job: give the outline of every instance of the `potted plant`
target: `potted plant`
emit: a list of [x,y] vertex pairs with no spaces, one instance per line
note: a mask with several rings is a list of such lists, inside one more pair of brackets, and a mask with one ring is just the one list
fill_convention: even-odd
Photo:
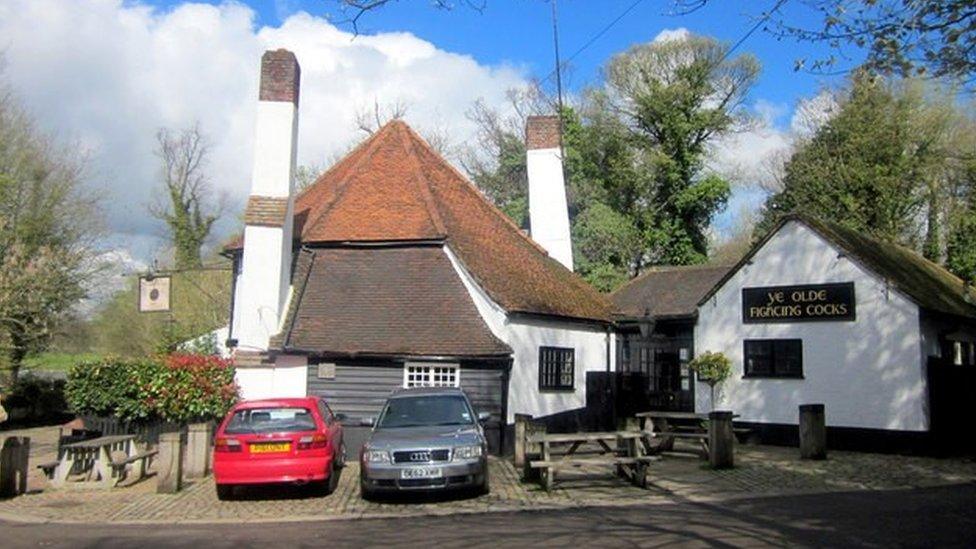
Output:
[[689,368],[697,374],[699,380],[709,385],[711,393],[711,406],[713,411],[715,408],[715,388],[731,376],[731,363],[730,359],[720,352],[715,353],[711,352],[704,352],[693,359],[689,364]]

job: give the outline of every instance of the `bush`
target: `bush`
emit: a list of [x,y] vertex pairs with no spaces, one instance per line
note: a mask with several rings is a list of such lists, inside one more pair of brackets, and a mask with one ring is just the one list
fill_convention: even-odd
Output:
[[145,395],[142,388],[153,379],[159,376],[162,365],[157,360],[132,360],[110,357],[100,360],[79,363],[69,371],[66,389],[66,397],[71,408],[75,413],[102,416],[112,416],[124,421],[134,421],[151,419],[153,411],[145,405]]
[[731,361],[722,353],[704,352],[692,360],[689,364],[689,368],[697,373],[699,380],[709,385],[711,394],[711,405],[714,410],[715,406],[715,388],[726,380],[731,374]]
[[144,386],[147,407],[153,410],[162,419],[182,422],[222,418],[227,411],[238,399],[238,389],[234,380],[234,371],[230,361],[213,356],[188,354],[174,354],[166,357],[161,374]]
[[17,381],[13,383],[4,399],[3,405],[13,413],[14,410],[25,410],[27,419],[36,419],[49,418],[64,413],[68,407],[65,398],[65,381],[56,379],[47,379],[29,374],[25,374],[18,377]]
[[209,356],[179,354],[140,360],[126,360],[111,358],[77,365],[69,372],[66,393],[68,402],[75,413],[115,417],[123,421],[141,421],[162,420],[183,422],[221,418],[237,399],[237,387],[234,381],[234,370],[229,361]]

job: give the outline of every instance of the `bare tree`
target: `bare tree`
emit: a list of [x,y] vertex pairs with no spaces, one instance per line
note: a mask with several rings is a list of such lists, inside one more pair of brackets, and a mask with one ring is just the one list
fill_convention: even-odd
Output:
[[385,104],[381,106],[378,99],[374,99],[372,107],[364,107],[358,110],[355,115],[355,122],[358,130],[363,132],[368,135],[371,135],[389,121],[402,119],[407,113],[409,106],[406,102],[398,99],[392,103]]
[[[371,135],[384,125],[393,120],[401,120],[405,118],[409,109],[409,103],[399,99],[391,103],[382,104],[375,98],[372,106],[359,109],[355,115],[355,122],[357,130],[362,131],[367,135]],[[415,129],[431,147],[435,151],[449,160],[455,156],[454,146],[446,126],[421,126]]]
[[[337,22],[349,24],[352,27],[354,34],[359,34],[359,23],[361,18],[367,13],[389,4],[397,0],[332,0],[340,6],[340,11],[345,15],[345,19],[340,20]],[[431,3],[435,8],[447,11],[452,10],[459,3],[480,13],[484,10],[487,0],[459,0],[459,2],[448,0],[431,0]]]
[[165,222],[169,228],[171,241],[175,249],[176,265],[179,269],[201,267],[201,249],[211,231],[213,225],[221,216],[225,208],[225,201],[223,197],[215,199],[206,171],[207,158],[209,154],[209,146],[198,125],[177,132],[162,127],[157,133],[157,155],[162,161],[161,174],[165,197],[161,196],[149,207],[150,214]]

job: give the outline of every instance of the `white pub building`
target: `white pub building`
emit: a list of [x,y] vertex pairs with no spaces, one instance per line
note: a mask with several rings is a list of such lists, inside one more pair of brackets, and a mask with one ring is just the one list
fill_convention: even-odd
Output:
[[[631,405],[690,411],[729,409],[762,440],[795,438],[799,404],[824,403],[831,445],[900,448],[924,443],[927,434],[957,415],[958,391],[973,379],[976,311],[970,289],[942,268],[904,248],[806,217],[788,216],[737,265],[653,269],[606,297],[574,273],[557,117],[530,117],[526,132],[531,231],[527,235],[498,210],[470,182],[401,121],[386,125],[298,194],[293,187],[298,133],[300,69],[291,51],[267,51],[262,59],[252,187],[242,236],[225,248],[236,266],[229,338],[244,398],[321,394],[351,419],[374,414],[392,388],[420,385],[451,385],[466,389],[478,410],[492,413],[493,446],[500,451],[516,413],[532,414],[558,429],[581,429],[608,404],[586,389],[596,376],[639,375],[641,393]],[[715,403],[688,369],[688,361],[702,351],[722,352],[732,360],[735,372],[719,389]]]

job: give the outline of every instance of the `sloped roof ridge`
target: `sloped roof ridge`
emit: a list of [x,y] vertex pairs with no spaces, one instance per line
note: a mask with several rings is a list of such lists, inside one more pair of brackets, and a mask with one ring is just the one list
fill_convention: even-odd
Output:
[[344,161],[339,162],[320,176],[316,181],[306,189],[306,192],[325,180],[325,178],[337,172],[339,167],[345,168],[354,175],[340,179],[335,194],[330,201],[322,206],[315,219],[306,223],[306,228],[303,232],[309,231],[320,223],[340,200],[350,185],[351,181],[355,178],[356,170],[370,159],[376,151],[375,145],[379,142],[379,136],[391,125],[389,124],[376,132],[346,156]]
[[433,225],[440,235],[446,236],[447,232],[440,213],[433,198],[427,179],[423,175],[413,141],[420,140],[420,145],[429,149],[429,145],[419,135],[415,135],[410,127],[396,119],[388,124],[401,123],[394,125],[398,130],[406,133],[401,143],[411,164],[413,175],[412,179],[423,200],[426,211]]
[[[946,313],[976,318],[976,305],[971,300],[974,296],[963,280],[915,251],[892,241],[857,232],[838,224],[822,220],[800,212],[792,212],[783,216],[775,226],[734,266],[705,295],[698,304],[703,305],[774,236],[788,222],[798,222],[805,226],[832,245],[844,251],[864,269],[884,279],[907,298],[918,306]],[[954,286],[941,288],[960,295],[949,296],[924,294],[922,289],[909,284],[903,284],[900,278],[907,274],[892,271],[863,250],[857,249],[853,242],[847,242],[850,238],[863,240],[875,246],[886,255],[899,254],[910,263],[910,267],[921,270],[923,275],[934,281],[936,286],[944,285]],[[961,298],[963,305],[957,303]]]
[[513,229],[522,239],[544,255],[551,257],[548,251],[530,237],[507,215],[503,212],[493,203],[463,174],[454,166],[432,150],[428,144],[407,125],[405,125],[413,140],[419,140],[423,145],[424,153],[431,155],[440,167],[444,168],[456,179],[461,183],[460,187],[467,192],[474,194],[487,206],[490,211]]
[[731,270],[735,265],[733,264],[697,264],[693,265],[659,265],[649,266],[646,270],[635,277],[625,282],[611,292],[610,295],[615,294],[635,284],[644,280],[653,274],[666,272],[683,271],[725,270]]
[[314,189],[321,183],[326,180],[336,172],[352,163],[352,167],[360,165],[361,158],[356,158],[360,153],[364,152],[366,148],[372,146],[380,132],[377,131],[348,151],[339,161],[335,163],[317,177],[315,181],[300,191],[296,196],[296,200]]

